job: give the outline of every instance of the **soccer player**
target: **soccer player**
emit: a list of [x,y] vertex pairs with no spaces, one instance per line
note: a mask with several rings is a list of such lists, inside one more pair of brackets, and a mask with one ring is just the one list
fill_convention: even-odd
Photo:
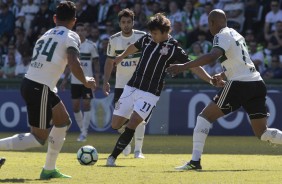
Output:
[[76,20],[76,8],[74,3],[70,1],[63,1],[58,4],[54,20],[56,27],[49,30],[38,39],[33,50],[33,55],[30,66],[22,82],[21,89],[21,94],[25,101],[27,106],[27,110],[31,131],[28,133],[19,134],[6,138],[0,140],[0,150],[24,150],[30,148],[39,147],[43,146],[48,137],[48,146],[46,160],[45,164],[40,175],[40,179],[63,178],[70,178],[70,176],[63,174],[56,168],[56,161],[65,139],[67,131],[71,124],[69,115],[63,103],[57,94],[57,90],[56,85],[67,64],[74,75],[79,80],[88,88],[95,89],[95,79],[92,77],[85,77],[79,61],[79,50],[80,40],[78,35],[71,30],[75,24]]
[[[71,73],[71,91],[72,105],[75,119],[80,129],[81,133],[77,139],[77,141],[83,142],[86,141],[88,130],[90,124],[91,114],[91,99],[93,99],[93,94],[92,90],[86,87]],[[83,23],[77,23],[75,27],[75,31],[79,36],[81,41],[80,50],[80,59],[82,70],[83,68],[84,75],[89,76],[94,76],[95,72],[95,80],[98,88],[99,81],[100,65],[99,67],[98,52],[96,46],[92,41],[86,39],[86,29]],[[67,83],[69,77],[70,71],[67,67],[65,74],[64,80],[62,81],[61,88],[65,88],[65,84]],[[84,112],[81,111],[81,105]],[[81,98],[82,100],[82,106],[81,103]]]
[[[118,64],[125,58],[137,52],[141,52],[141,56],[132,77],[124,88],[123,92],[116,104],[112,119],[112,128],[116,129],[120,128],[129,118],[129,122],[126,124],[125,131],[120,136],[112,152],[108,158],[106,164],[108,166],[116,166],[115,162],[118,156],[129,143],[133,137],[136,127],[148,117],[150,116],[158,101],[163,87],[164,79],[166,74],[165,69],[172,63],[177,61],[183,63],[189,61],[188,57],[183,49],[179,47],[177,41],[170,36],[171,26],[170,20],[160,13],[158,13],[151,17],[147,24],[150,34],[146,34],[134,43],[129,45],[126,50],[116,57],[114,61]],[[191,70],[194,72],[202,79],[210,83],[212,79],[200,66]]]
[[282,132],[276,128],[267,128],[267,118],[268,114],[266,108],[266,87],[264,82],[250,58],[244,38],[234,29],[227,27],[227,21],[225,13],[219,9],[212,10],[208,17],[208,22],[210,31],[214,37],[212,50],[208,53],[192,61],[179,65],[172,65],[166,70],[173,75],[191,68],[205,65],[218,60],[220,61],[224,72],[218,74],[213,77],[219,81],[227,80],[223,88],[203,110],[198,116],[196,125],[194,129],[193,138],[192,160],[184,165],[176,168],[178,170],[198,170],[202,169],[200,161],[207,136],[212,123],[219,118],[236,110],[242,106],[249,116],[254,134],[261,140],[270,142],[276,144],[282,144]]
[[1,159],[0,157],[0,168],[3,166],[6,160],[6,159],[2,157]]
[[[134,21],[134,11],[127,9],[122,9],[118,14],[119,20],[119,24],[121,31],[111,36],[109,42],[107,50],[107,57],[104,69],[104,82],[103,86],[104,94],[108,95],[110,91],[110,86],[109,81],[114,65],[114,58],[119,54],[125,50],[129,45],[135,42],[140,38],[146,34],[145,32],[133,29]],[[122,93],[124,87],[127,83],[131,77],[138,63],[141,54],[142,53],[138,52],[133,54],[129,57],[124,58],[123,61],[117,64],[116,75],[116,80],[114,92],[114,103],[116,104]],[[146,121],[144,121],[138,125],[136,129],[135,134],[135,141],[134,158],[145,158],[142,152],[142,148],[145,130]],[[131,145],[129,144],[123,151],[123,155],[127,156],[131,153]],[[124,127],[118,129],[121,134],[124,130]]]

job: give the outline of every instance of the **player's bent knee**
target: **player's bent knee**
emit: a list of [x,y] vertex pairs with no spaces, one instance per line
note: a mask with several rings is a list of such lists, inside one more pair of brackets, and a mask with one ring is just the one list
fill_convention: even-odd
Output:
[[116,124],[117,123],[112,123],[111,126],[112,129],[116,130],[120,129],[122,125]]

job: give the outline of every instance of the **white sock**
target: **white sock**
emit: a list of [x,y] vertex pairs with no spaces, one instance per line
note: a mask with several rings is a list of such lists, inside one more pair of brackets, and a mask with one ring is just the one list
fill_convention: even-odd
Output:
[[88,132],[88,130],[90,123],[91,115],[91,111],[85,111],[84,113],[83,122],[82,131],[82,135],[87,136]]
[[66,134],[67,128],[67,126],[61,127],[57,127],[53,126],[49,135],[48,149],[47,152],[46,160],[45,164],[44,169],[48,170],[52,170],[56,168],[56,161],[58,157],[59,152],[60,152],[64,142]]
[[205,141],[209,132],[209,130],[211,127],[211,123],[209,122],[204,118],[200,116],[198,116],[197,119],[196,127],[194,128],[193,137],[193,145],[192,160],[195,161],[199,161],[199,160],[201,157],[205,143]]
[[11,137],[7,137],[7,138],[0,139],[0,150],[25,150],[31,148],[39,147],[44,145],[44,143],[41,144],[34,136],[33,134],[29,133],[24,133],[20,134],[17,134]]
[[262,134],[261,139],[263,141],[268,141],[274,144],[282,144],[282,132],[280,130],[273,128],[267,128],[265,132]]
[[144,124],[145,122],[144,121],[140,123],[137,127],[135,131],[135,147],[134,152],[138,151],[142,152],[143,141],[144,139],[145,128],[145,124]]
[[78,126],[79,127],[81,132],[82,132],[83,120],[83,115],[81,111],[80,111],[76,113],[74,113],[74,116]]

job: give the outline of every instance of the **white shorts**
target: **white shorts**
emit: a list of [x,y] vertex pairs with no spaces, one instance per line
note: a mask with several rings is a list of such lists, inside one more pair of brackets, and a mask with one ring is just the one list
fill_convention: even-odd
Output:
[[134,110],[137,113],[141,116],[143,120],[145,120],[151,116],[152,111],[156,105],[157,101],[159,100],[159,96],[157,96],[151,93],[140,90],[136,88],[132,87],[126,85],[121,96],[115,105],[115,108],[113,114],[116,115],[124,117],[128,119],[129,119]]

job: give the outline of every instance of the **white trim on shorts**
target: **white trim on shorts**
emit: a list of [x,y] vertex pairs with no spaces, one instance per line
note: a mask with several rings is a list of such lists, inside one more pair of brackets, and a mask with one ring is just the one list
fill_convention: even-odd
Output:
[[47,124],[46,120],[47,116],[47,112],[48,96],[48,90],[49,90],[48,86],[44,85],[43,86],[41,99],[40,110],[40,117],[39,128],[42,129],[46,129],[46,124]]
[[231,85],[233,81],[227,81],[221,94],[217,103],[218,107],[221,108],[222,108],[223,104],[230,89]]

